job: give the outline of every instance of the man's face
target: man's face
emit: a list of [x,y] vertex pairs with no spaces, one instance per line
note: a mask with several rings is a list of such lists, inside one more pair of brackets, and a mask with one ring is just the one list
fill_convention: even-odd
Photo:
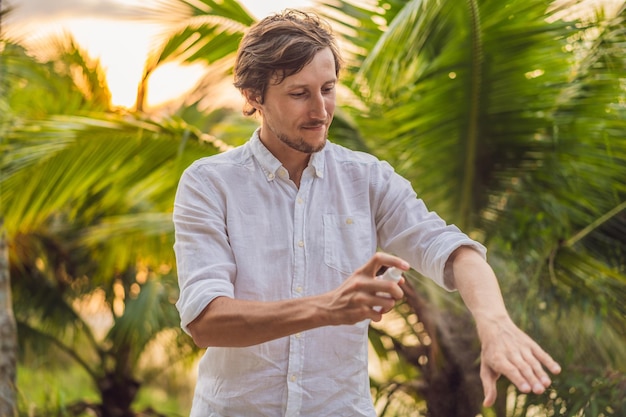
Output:
[[262,142],[273,152],[282,153],[281,149],[287,147],[308,154],[319,151],[325,146],[329,128],[334,114],[337,78],[335,72],[335,64],[333,55],[330,49],[326,48],[318,52],[310,63],[305,66],[301,71],[286,78],[279,84],[269,83],[263,104],[252,103],[260,112],[263,120],[260,135]]

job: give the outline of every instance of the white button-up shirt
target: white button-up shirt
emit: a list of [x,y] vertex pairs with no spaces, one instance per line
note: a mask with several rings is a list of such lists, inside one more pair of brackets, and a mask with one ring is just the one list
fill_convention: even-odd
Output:
[[[313,154],[297,188],[282,165],[261,143],[257,130],[247,144],[221,154],[198,160],[187,169],[180,180],[174,211],[176,238],[175,248],[181,296],[177,303],[183,329],[216,297],[223,296],[246,300],[271,301],[311,296],[334,290],[357,268],[365,264],[378,248],[404,258],[417,270],[443,286],[443,268],[450,254],[461,245],[471,245],[484,254],[485,248],[428,210],[407,181],[395,173],[390,165],[367,154],[353,151],[329,142],[322,151]],[[208,348],[200,362],[191,417],[311,416],[375,416],[369,386],[367,362],[367,320],[353,325],[322,327],[246,348]]]

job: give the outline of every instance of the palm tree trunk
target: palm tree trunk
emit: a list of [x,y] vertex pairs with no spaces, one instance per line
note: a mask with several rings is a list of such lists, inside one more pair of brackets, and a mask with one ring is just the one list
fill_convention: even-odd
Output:
[[[8,253],[6,242],[6,236],[4,228],[4,219],[0,215],[0,416],[17,416],[16,397],[16,371],[17,333],[15,321],[13,314],[11,296]],[[2,8],[2,0],[0,0],[0,37],[2,37],[2,16],[5,11]]]
[[6,241],[6,236],[3,226],[3,220],[0,216],[0,416],[6,416],[8,417],[17,415],[16,399],[16,368],[17,336],[16,325],[12,308],[8,253]]
[[480,348],[472,317],[467,310],[456,312],[439,310],[418,293],[410,282],[406,281],[403,287],[407,303],[416,315],[431,339],[426,351],[427,361],[423,366],[419,356],[424,352],[401,349],[398,353],[410,363],[421,369],[425,389],[421,393],[426,399],[429,417],[472,417],[480,414],[483,395],[479,374],[479,366]]

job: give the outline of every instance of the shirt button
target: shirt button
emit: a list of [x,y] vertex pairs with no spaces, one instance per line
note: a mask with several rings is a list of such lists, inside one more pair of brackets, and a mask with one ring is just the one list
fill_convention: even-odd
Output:
[[281,178],[282,178],[286,177],[287,173],[285,169],[280,169],[278,173]]
[[297,379],[296,375],[291,375],[290,380],[292,381],[290,382],[295,382]]
[[298,198],[297,201],[298,204],[302,204],[303,203],[303,199],[302,198]]
[[351,218],[347,218],[346,220],[346,224],[351,225],[349,224],[353,224],[353,219]]
[[303,289],[302,286],[299,286],[295,289],[297,293],[302,293]]
[[298,246],[300,247],[304,247],[304,243],[301,239],[299,242],[298,240]]
[[273,173],[269,173],[267,176],[268,179],[273,180],[275,177]]
[[301,338],[301,333],[296,333],[295,336],[298,340],[299,339]]

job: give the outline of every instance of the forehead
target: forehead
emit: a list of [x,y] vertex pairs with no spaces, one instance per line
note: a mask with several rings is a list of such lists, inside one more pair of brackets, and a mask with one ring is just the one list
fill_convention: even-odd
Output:
[[324,48],[315,54],[312,60],[307,64],[298,72],[286,77],[278,84],[275,81],[281,81],[277,73],[272,77],[274,82],[270,83],[270,85],[279,85],[286,88],[291,88],[302,85],[317,84],[323,84],[336,81],[336,66],[334,56],[330,48]]

